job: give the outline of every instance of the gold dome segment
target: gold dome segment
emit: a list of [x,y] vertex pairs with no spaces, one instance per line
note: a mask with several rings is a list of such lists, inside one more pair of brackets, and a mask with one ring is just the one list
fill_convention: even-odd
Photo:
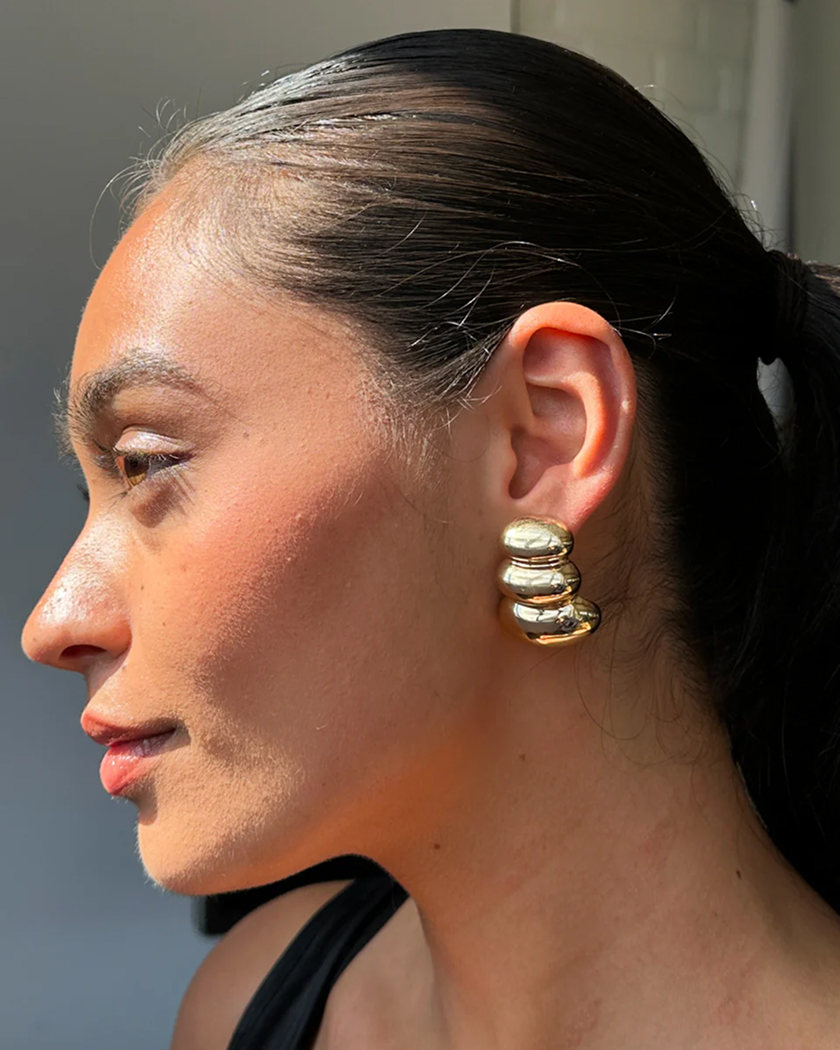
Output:
[[602,615],[597,605],[577,595],[581,580],[579,569],[567,558],[573,548],[573,535],[561,522],[547,518],[520,518],[510,523],[501,534],[500,545],[506,556],[499,567],[496,581],[503,595],[499,609],[500,620],[505,628],[516,637],[541,645],[556,645],[571,642],[597,629]]

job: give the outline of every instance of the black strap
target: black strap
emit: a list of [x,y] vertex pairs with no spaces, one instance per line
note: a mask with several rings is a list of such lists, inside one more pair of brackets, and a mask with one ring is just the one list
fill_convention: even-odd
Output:
[[351,883],[323,906],[301,930],[269,972],[246,1008],[228,1046],[228,1050],[310,1050],[318,1031],[330,990],[347,965],[404,903],[409,894],[394,880],[386,875],[360,878]]
[[322,882],[351,880],[365,876],[388,874],[380,866],[368,858],[358,855],[342,855],[321,862],[276,882],[250,889],[222,893],[195,898],[193,902],[193,917],[199,931],[205,935],[216,936],[226,933],[247,914],[264,903],[301,886]]

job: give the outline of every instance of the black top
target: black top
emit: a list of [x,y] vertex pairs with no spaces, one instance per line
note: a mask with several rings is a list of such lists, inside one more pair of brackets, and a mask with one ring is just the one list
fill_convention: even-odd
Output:
[[408,898],[406,891],[388,875],[372,875],[356,879],[325,904],[300,931],[266,976],[243,1013],[228,1046],[228,1050],[310,1050],[318,1031],[330,990],[344,969]]

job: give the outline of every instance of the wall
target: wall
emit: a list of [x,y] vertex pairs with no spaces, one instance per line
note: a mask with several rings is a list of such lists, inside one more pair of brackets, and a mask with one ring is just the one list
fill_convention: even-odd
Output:
[[840,154],[840,67],[837,62],[840,51],[840,4],[835,0],[809,0],[797,5],[794,40],[797,81],[797,91],[795,103],[794,240],[797,250],[803,258],[840,264]]
[[546,39],[585,53],[619,72],[658,104],[686,129],[736,186],[739,178],[754,0],[546,0],[514,0],[514,25],[522,33]]
[[[65,374],[81,309],[97,272],[88,249],[89,226],[98,196],[110,177],[147,146],[159,100],[171,98],[193,112],[228,105],[264,71],[305,63],[354,43],[404,30],[462,25],[509,29],[509,0],[427,0],[421,5],[383,0],[101,0],[29,0],[4,5],[0,52],[0,119],[4,160],[0,168],[0,449],[3,477],[0,517],[0,779],[0,839],[3,851],[0,867],[0,1046],[8,1050],[161,1050],[166,1047],[180,994],[209,944],[191,931],[188,901],[163,895],[145,882],[134,849],[134,808],[108,799],[98,782],[99,749],[84,737],[77,723],[85,698],[81,680],[25,663],[17,641],[25,616],[63,557],[82,522],[84,509],[71,470],[57,462],[50,422],[52,391]],[[116,208],[107,194],[93,227],[93,257],[101,264],[117,232]]]

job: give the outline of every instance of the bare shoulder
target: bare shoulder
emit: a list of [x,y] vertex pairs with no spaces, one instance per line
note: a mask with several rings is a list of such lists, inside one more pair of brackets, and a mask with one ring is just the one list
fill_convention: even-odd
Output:
[[265,976],[304,925],[316,912],[350,882],[346,880],[320,883],[300,887],[255,909],[234,926],[208,954],[196,972],[184,996],[177,1017],[170,1050],[226,1050],[240,1017]]

